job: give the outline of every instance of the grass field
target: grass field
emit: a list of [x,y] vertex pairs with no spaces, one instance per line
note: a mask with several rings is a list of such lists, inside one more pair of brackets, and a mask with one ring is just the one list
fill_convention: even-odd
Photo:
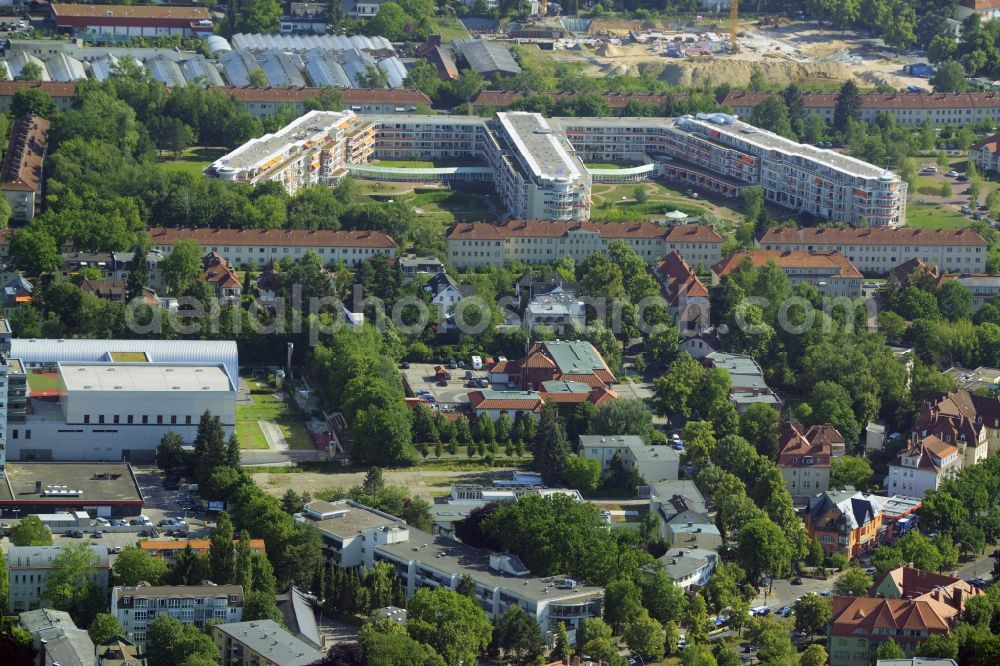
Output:
[[30,391],[36,391],[55,390],[60,388],[58,375],[54,373],[49,373],[41,374],[33,372],[29,372],[27,376],[27,381]]
[[435,189],[400,183],[374,183],[383,187],[368,186],[363,191],[375,201],[386,201],[391,200],[412,206],[420,217],[447,225],[460,221],[496,221],[499,212],[490,199],[490,193],[472,192],[448,189]]
[[[237,405],[237,424],[236,429],[241,448],[252,449],[268,449],[267,441],[258,423],[258,419],[273,421],[277,423],[291,449],[314,449],[313,445],[297,407],[290,402],[276,398],[271,394],[250,394],[251,403]],[[256,387],[256,383],[250,383],[252,388]]]
[[465,39],[471,36],[467,29],[454,17],[436,17],[431,20],[431,33],[440,35],[443,42],[449,42],[454,39],[459,38]]
[[921,204],[911,203],[907,205],[906,220],[907,226],[916,228],[939,229],[955,229],[971,226],[971,220],[960,213],[950,206],[939,204]]
[[622,165],[613,163],[585,163],[585,166],[589,169],[604,169],[606,170],[619,169],[623,168]]
[[208,148],[198,147],[187,149],[181,152],[178,158],[174,159],[172,155],[164,154],[157,158],[158,163],[165,168],[172,170],[188,172],[198,176],[217,159],[226,153],[226,149],[218,148]]
[[595,221],[641,221],[661,218],[669,211],[678,210],[692,216],[712,215],[724,220],[736,220],[740,218],[739,213],[726,200],[708,201],[702,199],[696,200],[677,190],[672,189],[659,182],[646,182],[641,184],[646,193],[646,202],[640,203],[635,197],[637,184],[622,184],[618,185],[604,184],[592,186],[592,200],[591,219]]

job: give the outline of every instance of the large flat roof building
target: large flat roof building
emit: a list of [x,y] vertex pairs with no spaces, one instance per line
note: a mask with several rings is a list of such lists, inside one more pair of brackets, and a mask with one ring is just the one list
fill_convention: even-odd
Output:
[[178,35],[185,36],[211,34],[213,30],[211,15],[205,7],[190,7],[171,5],[159,6],[63,4],[51,4],[51,16],[58,32],[83,33],[94,35],[122,35],[140,37],[151,37],[165,35]]
[[144,504],[144,497],[129,464],[118,462],[71,463],[19,462],[8,462],[4,479],[0,479],[0,515],[10,516],[91,510],[98,516],[133,516],[140,513]]
[[223,663],[232,666],[309,666],[323,660],[326,655],[292,635],[273,619],[218,624],[213,627],[212,635],[223,656]]

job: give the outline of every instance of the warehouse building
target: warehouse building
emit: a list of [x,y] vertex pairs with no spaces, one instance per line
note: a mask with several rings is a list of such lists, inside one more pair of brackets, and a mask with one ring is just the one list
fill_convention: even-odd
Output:
[[75,34],[82,33],[93,35],[118,35],[140,37],[153,37],[167,35],[193,36],[213,34],[213,25],[211,15],[205,7],[166,5],[152,6],[67,4],[51,4],[51,17],[58,32]]

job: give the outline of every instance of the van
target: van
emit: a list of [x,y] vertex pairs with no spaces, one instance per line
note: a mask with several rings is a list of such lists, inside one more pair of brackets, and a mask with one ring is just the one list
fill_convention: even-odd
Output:
[[482,360],[480,356],[472,356],[471,358],[472,366],[474,370],[482,370]]

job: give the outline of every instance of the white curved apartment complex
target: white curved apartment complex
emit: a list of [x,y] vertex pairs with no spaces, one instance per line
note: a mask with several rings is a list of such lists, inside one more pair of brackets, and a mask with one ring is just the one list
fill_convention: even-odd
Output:
[[[397,160],[469,160],[493,170],[491,180],[512,219],[577,222],[589,220],[593,176],[583,162],[637,162],[653,167],[628,174],[630,180],[656,175],[735,198],[746,187],[760,185],[769,202],[815,217],[856,226],[893,227],[904,224],[907,184],[887,170],[842,154],[799,143],[739,121],[735,116],[720,113],[676,118],[543,118],[539,113],[501,112],[491,119],[448,115],[365,115],[313,111],[278,132],[250,142],[221,158],[205,173],[222,178],[250,182],[278,180],[291,192],[305,185],[336,181],[347,172],[346,165],[366,164],[370,158]],[[413,171],[414,181],[448,178],[442,171]]]

